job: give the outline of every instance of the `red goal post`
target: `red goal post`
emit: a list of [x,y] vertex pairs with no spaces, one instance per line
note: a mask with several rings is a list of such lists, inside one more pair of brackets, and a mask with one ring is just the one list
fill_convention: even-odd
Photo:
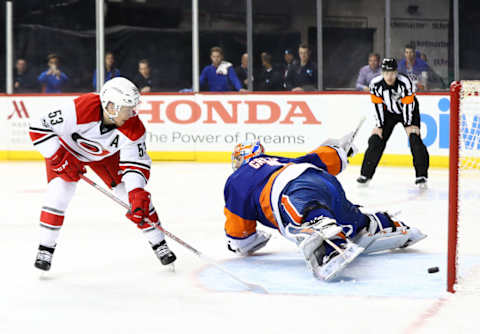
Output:
[[478,188],[480,177],[478,172],[480,168],[480,95],[480,81],[454,81],[450,87],[450,141],[449,164],[449,211],[447,271],[447,291],[456,292],[468,279],[464,282],[459,269],[463,263],[465,253],[472,252],[472,239],[468,237],[468,229],[474,229],[474,219],[479,196],[474,194],[480,192]]

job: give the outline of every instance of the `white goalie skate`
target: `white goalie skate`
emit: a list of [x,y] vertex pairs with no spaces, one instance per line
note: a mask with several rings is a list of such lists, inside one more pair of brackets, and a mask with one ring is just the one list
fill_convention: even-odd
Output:
[[[289,233],[295,236],[299,243],[299,248],[302,250],[307,266],[316,278],[327,281],[334,279],[341,271],[359,255],[361,254],[364,249],[346,239],[339,246],[329,239],[335,238],[342,231],[342,227],[338,226],[334,220],[329,218],[322,218],[319,222],[313,225],[302,228],[297,228],[290,226]],[[327,255],[325,245],[327,243],[335,250]]]
[[[377,214],[366,214],[370,218],[370,222],[368,226],[357,234],[357,236],[353,239],[355,243],[365,248],[365,254],[400,248],[404,248],[412,245],[426,238],[428,235],[423,234],[419,229],[407,226],[401,222],[395,221],[395,228],[390,227],[384,228]],[[386,215],[390,220],[391,218],[387,214]]]

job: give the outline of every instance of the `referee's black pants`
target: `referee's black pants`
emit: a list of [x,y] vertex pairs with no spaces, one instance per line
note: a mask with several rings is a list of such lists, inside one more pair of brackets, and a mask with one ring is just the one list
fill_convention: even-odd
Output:
[[[379,162],[383,154],[386,144],[390,137],[397,123],[402,123],[405,127],[410,126],[404,124],[402,115],[385,112],[384,115],[384,124],[382,128],[382,137],[375,134],[370,137],[368,143],[368,147],[365,153],[361,169],[361,175],[371,179],[375,172]],[[409,138],[410,147],[413,159],[413,164],[415,169],[416,177],[428,177],[429,159],[429,154],[420,136],[412,133]],[[420,115],[418,109],[413,112],[412,125],[416,126],[420,129]]]

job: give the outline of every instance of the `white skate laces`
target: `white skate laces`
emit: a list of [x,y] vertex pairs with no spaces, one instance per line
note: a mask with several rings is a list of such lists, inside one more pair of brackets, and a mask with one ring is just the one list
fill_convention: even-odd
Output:
[[166,243],[162,245],[161,245],[154,250],[154,251],[159,259],[163,258],[165,256],[169,253],[170,253],[170,249],[168,247]]
[[40,261],[44,261],[50,263],[52,263],[51,262],[53,255],[52,253],[46,250],[39,250],[37,254],[37,258],[36,259]]
[[165,240],[163,240],[158,244],[152,247],[152,248],[157,257],[163,265],[168,266],[170,270],[171,271],[175,271],[175,267],[173,262],[176,260],[176,256],[169,248]]

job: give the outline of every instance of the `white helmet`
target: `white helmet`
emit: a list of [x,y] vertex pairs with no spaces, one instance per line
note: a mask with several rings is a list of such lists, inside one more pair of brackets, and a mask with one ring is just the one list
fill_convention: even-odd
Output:
[[117,117],[121,107],[123,106],[134,107],[138,105],[139,103],[140,94],[138,88],[129,80],[125,78],[121,77],[115,77],[105,83],[102,88],[100,92],[100,98],[103,109],[106,110],[108,104],[112,103],[116,113],[113,115],[111,115],[111,119]]

